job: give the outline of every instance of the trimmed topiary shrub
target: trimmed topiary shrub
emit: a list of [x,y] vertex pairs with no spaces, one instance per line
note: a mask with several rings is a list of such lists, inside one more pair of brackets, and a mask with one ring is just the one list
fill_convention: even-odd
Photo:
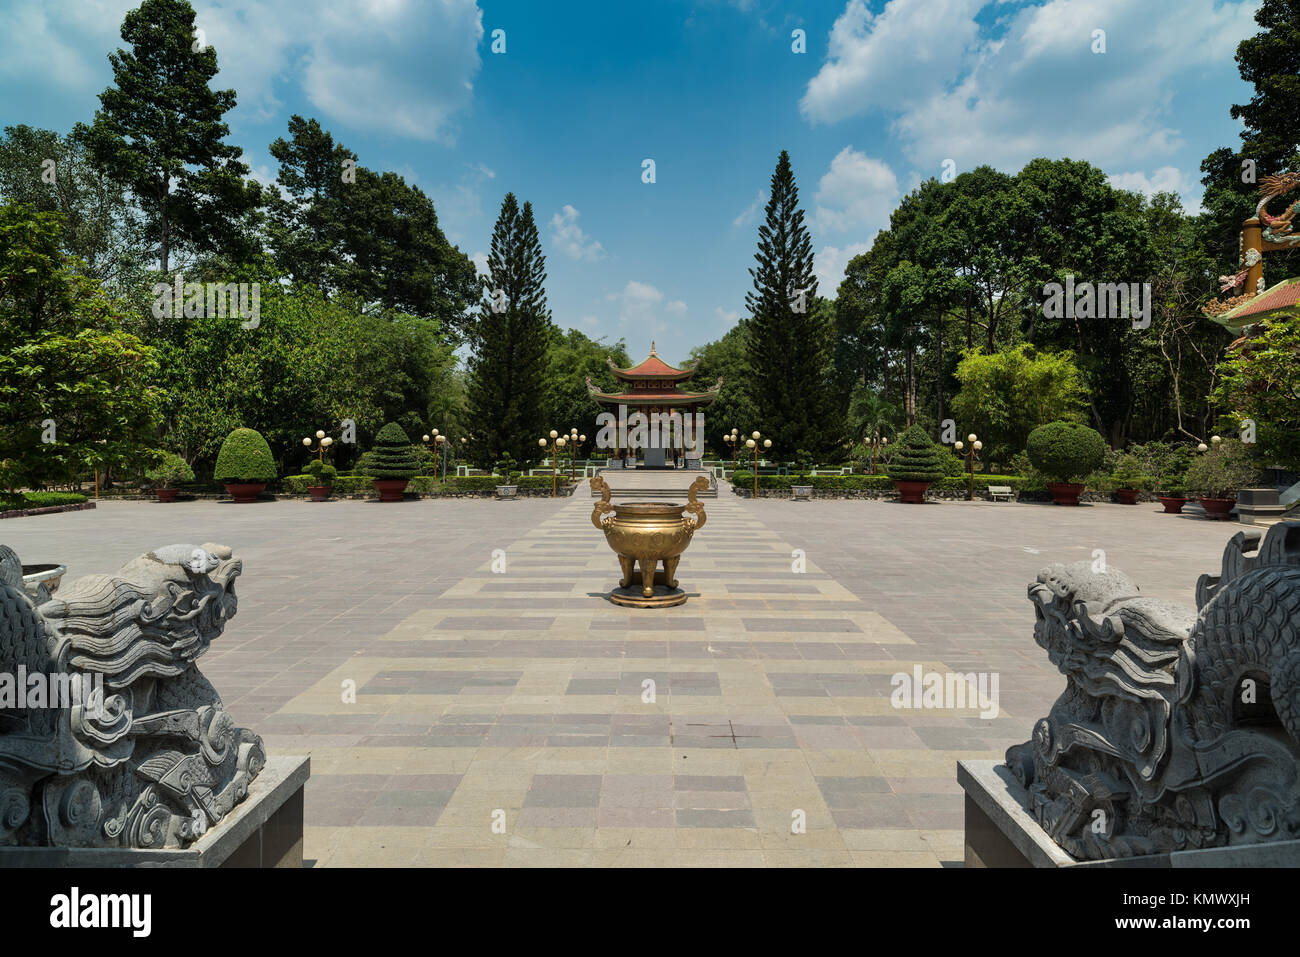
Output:
[[1076,483],[1100,467],[1105,460],[1107,446],[1101,435],[1093,429],[1078,423],[1059,421],[1040,426],[1031,432],[1028,438],[1026,451],[1034,468],[1052,482],[1065,483]]
[[1140,462],[1134,454],[1125,454],[1119,458],[1115,468],[1110,477],[1112,483],[1117,489],[1146,490],[1151,484],[1151,478],[1143,473]]
[[932,441],[923,429],[915,425],[905,431],[899,440],[893,460],[888,466],[887,473],[890,480],[906,482],[934,482],[946,476],[942,456],[951,455]]
[[334,466],[314,459],[306,466],[305,473],[313,477],[317,486],[333,487],[338,474],[337,470]]
[[408,480],[415,477],[418,472],[419,465],[408,437],[404,431],[398,424],[390,422],[381,428],[375,439],[372,455],[365,472],[372,478],[379,480]]
[[217,458],[214,474],[215,481],[226,483],[267,483],[276,477],[274,461],[270,448],[261,434],[254,429],[240,428],[231,432],[222,445]]
[[181,456],[174,452],[170,452],[165,454],[158,464],[145,471],[145,477],[158,486],[165,489],[181,482],[191,482],[195,480],[195,474],[192,469]]

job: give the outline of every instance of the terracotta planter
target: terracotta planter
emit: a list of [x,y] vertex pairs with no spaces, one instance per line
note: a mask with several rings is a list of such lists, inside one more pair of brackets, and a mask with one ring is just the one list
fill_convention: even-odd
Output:
[[1084,489],[1084,485],[1079,483],[1050,482],[1046,485],[1053,497],[1054,504],[1068,506],[1078,506],[1080,496]]
[[379,501],[384,502],[402,502],[403,494],[409,483],[409,479],[387,479],[385,480],[373,480],[373,485],[380,494]]
[[255,502],[257,498],[266,487],[266,482],[243,483],[228,482],[223,484],[226,490],[234,499],[236,504],[246,504]]
[[154,491],[159,502],[174,502],[178,495],[180,489],[170,488],[156,488]]
[[316,502],[322,502],[327,500],[332,490],[332,486],[308,486],[307,490],[311,497],[311,501]]
[[932,483],[927,481],[926,482],[895,480],[895,485],[900,495],[900,502],[912,504],[923,504],[926,490]]
[[1236,502],[1236,497],[1226,498],[1213,498],[1201,496],[1199,502],[1205,510],[1207,520],[1227,520],[1231,518],[1229,514]]
[[1116,494],[1119,504],[1128,505],[1137,505],[1140,491],[1136,489],[1117,489]]
[[1159,500],[1164,508],[1165,513],[1176,514],[1180,514],[1187,501],[1186,497],[1168,496],[1158,496]]

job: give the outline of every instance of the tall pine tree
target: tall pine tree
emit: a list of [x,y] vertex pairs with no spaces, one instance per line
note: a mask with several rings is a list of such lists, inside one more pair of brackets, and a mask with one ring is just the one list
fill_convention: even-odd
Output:
[[810,235],[798,204],[798,192],[787,151],[782,151],[771,179],[770,197],[765,210],[765,223],[759,227],[757,267],[749,270],[755,288],[745,299],[751,313],[747,349],[753,373],[750,382],[751,402],[760,419],[742,432],[758,429],[773,439],[773,456],[792,460],[801,449],[824,461],[838,454],[843,424],[832,382],[833,348],[829,310],[819,306]]
[[160,270],[168,272],[173,251],[180,246],[239,258],[249,253],[250,232],[246,218],[261,202],[261,189],[256,182],[244,179],[249,171],[239,147],[223,142],[229,131],[221,117],[236,105],[235,90],[212,90],[208,84],[218,72],[217,55],[195,29],[195,12],[187,0],[147,0],[125,15],[120,37],[132,47],[110,54],[114,83],[100,95],[102,108],[85,134],[97,163],[134,195],[145,215],[149,237],[157,245]]
[[507,193],[494,228],[485,284],[486,301],[469,337],[473,353],[469,365],[467,396],[473,440],[471,455],[478,465],[488,467],[505,452],[522,465],[539,459],[538,439],[549,429],[542,417],[547,348],[553,330],[545,293],[545,261],[530,202],[520,209],[513,193]]

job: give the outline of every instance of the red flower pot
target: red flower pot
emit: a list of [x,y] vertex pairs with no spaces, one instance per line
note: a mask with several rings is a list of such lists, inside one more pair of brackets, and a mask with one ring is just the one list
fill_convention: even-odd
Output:
[[306,488],[311,497],[311,501],[316,502],[322,502],[327,500],[332,490],[332,486],[310,486]]
[[1159,500],[1163,506],[1165,513],[1180,514],[1187,500],[1186,498],[1173,496],[1159,496]]
[[1117,489],[1116,494],[1119,504],[1128,505],[1137,505],[1140,491],[1136,489]]
[[242,504],[253,503],[266,487],[266,482],[241,483],[228,482],[224,484],[226,490],[233,498],[235,503]]
[[1080,494],[1084,491],[1084,485],[1079,483],[1048,482],[1047,487],[1053,497],[1054,504],[1068,506],[1078,506]]
[[178,495],[180,489],[170,488],[156,488],[154,491],[159,502],[174,502]]
[[1236,497],[1228,498],[1212,498],[1201,496],[1199,500],[1204,509],[1208,519],[1217,520],[1227,520],[1231,518],[1229,514],[1236,501]]
[[925,493],[932,482],[927,482],[895,480],[895,485],[900,494],[900,503],[923,504]]
[[391,479],[387,480],[373,480],[373,484],[379,493],[381,502],[399,502],[403,500],[403,493],[409,483],[409,479]]

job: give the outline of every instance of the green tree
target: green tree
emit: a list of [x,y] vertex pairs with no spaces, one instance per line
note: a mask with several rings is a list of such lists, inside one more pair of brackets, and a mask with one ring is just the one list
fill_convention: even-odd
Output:
[[147,235],[156,246],[161,271],[169,271],[173,250],[184,245],[200,252],[223,252],[242,259],[253,236],[246,219],[261,203],[261,186],[243,178],[249,173],[239,148],[224,141],[229,131],[222,116],[235,106],[235,90],[213,90],[208,85],[218,71],[216,50],[208,45],[198,49],[194,10],[186,0],[146,0],[125,15],[121,37],[130,47],[109,55],[114,81],[100,96],[101,106],[90,129],[82,132],[98,165],[131,192],[145,215]]
[[477,320],[470,331],[471,356],[467,389],[468,413],[473,431],[470,455],[483,468],[508,453],[521,465],[539,460],[537,440],[549,426],[544,422],[544,403],[547,348],[552,339],[552,326],[545,294],[545,263],[530,203],[525,202],[521,211],[513,193],[506,193],[494,228],[485,287],[486,295]]
[[1300,469],[1300,314],[1270,320],[1261,334],[1243,343],[1219,363],[1220,380],[1213,396],[1221,408],[1229,409],[1228,417],[1239,427],[1247,426],[1247,420],[1254,423],[1257,446],[1266,456],[1270,464],[1279,464],[1291,469]]
[[1025,448],[1029,434],[1040,425],[1059,420],[1082,421],[1086,404],[1087,388],[1070,352],[1039,353],[1026,343],[1014,348],[987,355],[982,349],[966,350],[955,374],[961,389],[953,398],[952,409],[962,435],[974,430],[984,442],[988,460],[1004,462]]
[[755,427],[774,436],[789,457],[800,447],[823,459],[833,456],[843,439],[842,408],[833,385],[834,361],[830,305],[818,301],[811,237],[798,204],[798,192],[788,153],[782,150],[772,177],[764,224],[760,225],[756,264],[750,271],[754,289],[745,299],[751,315],[747,338],[751,374],[750,397],[760,420]]
[[591,396],[587,380],[603,391],[621,391],[606,361],[607,357],[622,369],[632,364],[621,339],[611,346],[600,340],[593,340],[577,330],[571,329],[564,333],[555,328],[547,351],[545,383],[543,396],[544,424],[567,433],[568,429],[575,428],[587,436],[587,444],[577,452],[579,458],[592,453],[597,432],[596,417],[604,410]]
[[61,248],[62,226],[57,213],[34,213],[18,203],[0,204],[0,411],[0,483],[9,488],[36,487],[77,478],[88,469],[148,464],[160,397],[151,385],[158,368],[154,350],[125,329],[122,318],[96,281],[74,272]]
[[722,459],[733,459],[732,446],[723,439],[734,427],[743,436],[747,436],[756,428],[760,428],[760,418],[747,387],[752,375],[746,338],[747,322],[743,319],[720,339],[691,350],[691,358],[698,361],[692,378],[684,387],[689,391],[699,392],[710,388],[722,377],[723,383],[717,399],[702,411],[705,417],[705,442],[709,453]]
[[36,212],[58,212],[62,223],[62,247],[71,258],[68,266],[104,283],[108,289],[118,290],[141,279],[145,264],[144,243],[139,215],[128,202],[121,185],[114,182],[89,158],[83,132],[64,136],[51,131],[21,125],[6,127],[0,142],[0,198],[19,202]]

